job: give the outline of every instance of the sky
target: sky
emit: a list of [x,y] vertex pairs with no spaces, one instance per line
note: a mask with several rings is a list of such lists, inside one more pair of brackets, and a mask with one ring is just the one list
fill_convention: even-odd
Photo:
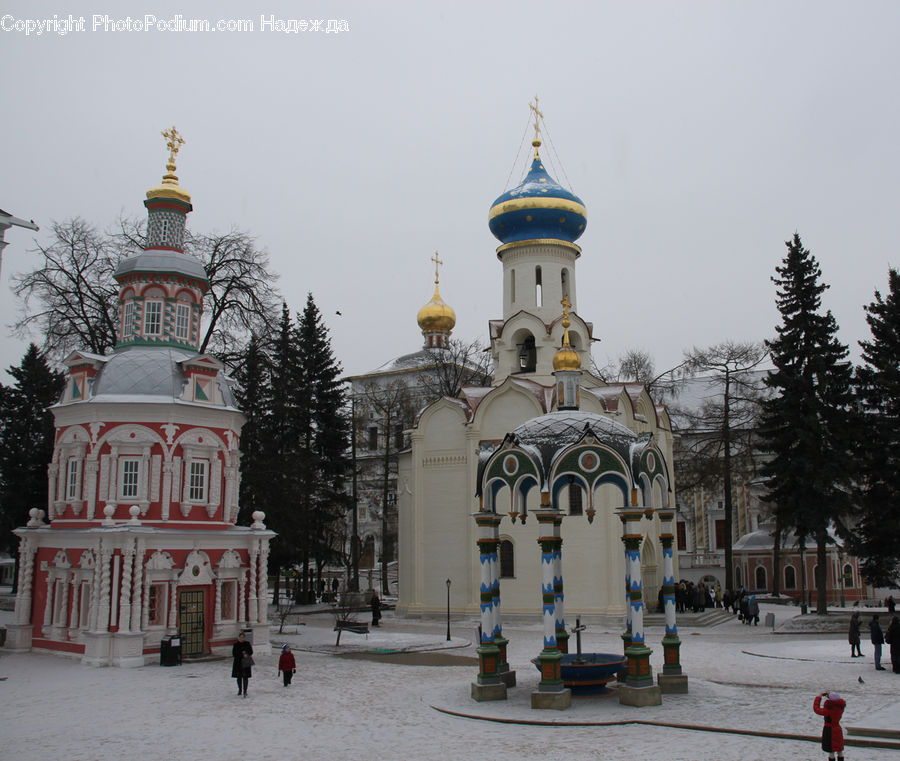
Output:
[[[715,627],[690,628],[679,623],[681,665],[688,677],[688,694],[665,694],[659,707],[620,706],[617,696],[573,699],[567,711],[530,709],[530,698],[541,676],[529,661],[541,651],[542,633],[538,613],[533,622],[505,623],[509,663],[516,672],[517,685],[507,691],[507,700],[476,703],[469,695],[475,676],[474,619],[452,621],[452,641],[447,644],[441,621],[415,622],[385,615],[380,629],[367,636],[344,633],[336,649],[331,614],[307,615],[271,639],[292,644],[298,669],[292,685],[285,689],[276,673],[277,655],[256,653],[247,699],[237,698],[229,660],[197,662],[165,669],[153,664],[140,669],[94,668],[56,655],[0,653],[0,695],[5,700],[0,722],[6,756],[37,761],[83,758],[104,761],[159,758],[276,761],[300,757],[330,761],[352,759],[437,761],[486,757],[494,761],[540,761],[664,759],[668,761],[755,761],[763,759],[826,759],[820,748],[822,719],[812,711],[815,694],[837,691],[847,704],[842,720],[846,740],[861,738],[848,729],[896,730],[899,704],[896,673],[875,671],[870,644],[863,642],[863,659],[851,659],[845,634],[781,633],[798,609],[763,605],[760,613],[774,612],[778,634],[763,625],[745,626],[734,618]],[[462,665],[416,666],[334,657],[333,652],[431,650],[449,646],[449,655],[470,660]],[[621,627],[587,622],[582,651],[621,653]],[[846,758],[885,761],[897,758],[896,744],[891,748],[847,747]],[[663,626],[646,627],[653,671],[661,669]],[[774,737],[749,737],[740,731],[771,732]],[[666,723],[695,726],[698,731],[661,726]],[[582,722],[585,726],[553,726],[562,722]],[[13,614],[0,611],[0,621],[10,620]],[[511,722],[479,721],[461,715]]]
[[[104,229],[123,215],[142,217],[144,193],[161,179],[167,154],[160,131],[175,124],[186,140],[178,156],[178,177],[195,204],[187,223],[196,232],[245,230],[266,250],[289,308],[299,312],[311,291],[330,329],[335,354],[347,374],[363,373],[422,345],[415,313],[433,296],[433,252],[442,258],[440,293],[458,314],[454,337],[486,341],[488,320],[502,317],[501,266],[486,220],[493,199],[523,179],[528,159],[530,101],[538,94],[546,126],[542,156],[551,175],[582,198],[589,214],[577,267],[581,316],[594,324],[594,359],[602,366],[634,348],[650,352],[659,371],[674,366],[689,347],[771,338],[779,321],[771,279],[795,230],[821,264],[825,307],[832,310],[854,359],[868,331],[863,310],[900,262],[900,227],[895,223],[900,169],[900,101],[896,96],[900,7],[896,2],[565,2],[270,2],[260,8],[247,3],[11,2],[0,13],[3,171],[0,175],[0,208],[37,223],[41,231],[8,230],[0,280],[0,367],[19,363],[27,342],[9,329],[21,307],[10,288],[13,275],[39,265],[33,242],[47,243],[52,222],[79,216]],[[179,17],[253,21],[253,32],[113,31],[147,14],[165,23]],[[28,20],[85,18],[85,31],[24,33]],[[281,32],[271,22],[322,19],[320,31]]]

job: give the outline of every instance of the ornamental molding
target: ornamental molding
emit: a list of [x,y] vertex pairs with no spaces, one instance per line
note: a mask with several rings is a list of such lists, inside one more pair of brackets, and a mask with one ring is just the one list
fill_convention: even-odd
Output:
[[422,463],[424,468],[446,468],[464,466],[466,465],[467,459],[465,455],[449,455],[445,456],[433,456],[423,458]]

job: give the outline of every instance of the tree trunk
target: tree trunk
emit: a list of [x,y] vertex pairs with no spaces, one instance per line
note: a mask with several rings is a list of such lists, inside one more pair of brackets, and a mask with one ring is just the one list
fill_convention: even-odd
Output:
[[782,532],[780,519],[776,518],[775,532],[773,538],[773,568],[772,591],[774,596],[779,596],[780,592],[781,553],[781,544]]
[[723,417],[722,435],[723,439],[723,463],[722,470],[724,495],[725,545],[725,584],[728,589],[733,588],[733,512],[732,489],[731,439],[730,418],[730,375],[726,372],[724,380]]
[[827,530],[824,525],[817,529],[816,535],[817,545],[817,570],[816,575],[817,603],[817,607],[816,611],[818,615],[827,615],[828,610],[827,589]]

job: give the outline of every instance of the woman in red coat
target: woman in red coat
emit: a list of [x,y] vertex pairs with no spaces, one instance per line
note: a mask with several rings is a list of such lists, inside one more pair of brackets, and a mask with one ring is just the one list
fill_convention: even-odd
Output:
[[[822,736],[822,749],[829,754],[829,759],[835,759],[835,754],[838,761],[843,761],[843,753],[844,745],[842,729],[839,724],[847,703],[835,692],[825,692],[815,697],[813,709],[815,713],[824,716],[824,722]],[[821,701],[825,699],[823,706]]]
[[282,645],[282,652],[279,659],[278,667],[278,671],[282,674],[284,687],[290,686],[293,674],[296,672],[296,662],[294,657],[288,644]]

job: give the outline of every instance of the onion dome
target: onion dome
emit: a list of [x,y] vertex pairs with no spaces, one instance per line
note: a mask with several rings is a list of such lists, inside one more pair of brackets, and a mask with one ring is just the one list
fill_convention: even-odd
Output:
[[417,315],[417,322],[426,340],[425,348],[446,348],[449,344],[449,338],[456,321],[455,311],[441,298],[438,285],[439,281],[438,266],[442,263],[436,252],[432,259],[435,263],[435,288],[433,298],[420,309]]
[[417,321],[422,332],[450,332],[455,325],[456,319],[455,311],[440,297],[437,283],[435,283],[435,290],[432,299],[420,309],[417,315]]
[[498,197],[492,205],[489,214],[489,226],[493,235],[504,244],[518,241],[542,239],[553,239],[574,243],[582,234],[586,225],[586,209],[581,199],[555,181],[546,171],[538,152],[541,141],[536,137],[532,143],[535,149],[531,169],[521,184]]

